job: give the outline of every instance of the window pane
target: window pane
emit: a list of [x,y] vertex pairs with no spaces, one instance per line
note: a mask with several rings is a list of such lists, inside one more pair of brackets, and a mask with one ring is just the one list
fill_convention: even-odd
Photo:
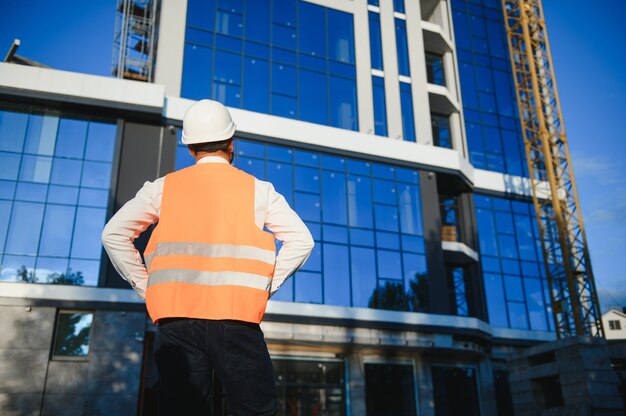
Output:
[[29,120],[25,147],[24,150],[25,153],[35,154],[51,156],[53,154],[56,141],[58,126],[59,122],[59,118],[55,116],[51,116],[31,115]]
[[91,326],[93,318],[93,314],[89,313],[82,313],[60,312],[58,316],[57,321],[53,354],[55,356],[87,356],[89,352]]
[[246,1],[246,8],[244,29],[246,38],[249,39],[264,43],[269,43],[270,35],[270,9],[268,0]]
[[295,208],[296,212],[300,215],[303,220],[317,221],[318,223],[320,220],[320,201],[318,195],[313,195],[299,192],[295,192]]
[[399,235],[395,233],[382,232],[378,231],[380,232],[376,232],[376,247],[381,248],[395,250],[400,250],[400,240]]
[[350,229],[350,241],[352,245],[368,246],[370,247],[374,246],[374,234],[372,231],[368,230],[354,229]]
[[516,302],[508,302],[508,307],[510,319],[510,324],[511,328],[528,329],[528,323],[525,304]]
[[354,64],[354,38],[353,19],[352,14],[328,8],[327,7],[328,25],[328,43],[329,57],[334,60],[346,63]]
[[401,262],[400,253],[395,251],[381,250],[377,250],[378,274],[380,278],[388,278],[393,279],[402,280],[402,267]]
[[548,327],[546,319],[546,312],[540,279],[524,279],[524,284],[526,292],[526,297],[530,321],[531,329],[536,330],[548,330]]
[[84,153],[88,123],[84,121],[68,119],[62,119],[59,124],[59,127],[55,152],[55,156],[75,158],[82,158]]
[[329,244],[323,244],[324,256],[324,303],[333,305],[350,306],[350,281],[349,258],[348,247],[343,245]]
[[495,327],[508,327],[507,313],[506,308],[504,294],[504,290],[501,276],[498,274],[488,273],[484,273],[484,280],[490,324]]
[[345,174],[336,172],[323,171],[323,183],[324,191],[322,194],[322,204],[323,221],[338,224],[347,224],[347,203],[346,178]]
[[267,180],[273,184],[277,192],[283,195],[289,204],[293,206],[293,188],[292,165],[287,163],[267,162]]
[[303,266],[301,270],[309,271],[322,272],[322,245],[316,243],[309,257]]
[[299,166],[295,166],[295,189],[299,191],[304,191],[314,193],[319,193],[320,189],[320,183],[319,170],[317,169]]
[[[52,165],[52,172],[50,180],[50,183],[59,185],[78,186],[81,178],[81,171],[83,162],[79,160],[74,160],[58,158],[54,158]],[[107,187],[110,185],[107,182]]]
[[6,246],[6,252],[12,254],[17,254],[36,255],[38,247],[44,210],[44,205],[40,204],[24,202],[15,202],[13,208]]
[[504,275],[505,286],[507,298],[507,300],[522,301],[524,301],[524,293],[523,293],[521,277],[518,276]]
[[43,255],[65,257],[69,256],[73,226],[74,226],[74,220],[75,208],[70,206],[52,205],[47,205],[43,225],[41,244],[39,248],[39,254]]
[[400,84],[401,96],[401,109],[402,113],[403,135],[405,141],[416,141],[415,128],[413,114],[413,108],[411,88],[410,84],[406,84],[401,82]]
[[[52,163],[52,159],[48,157],[33,156],[25,155],[22,157],[22,161],[19,180],[23,181],[45,183],[50,182],[50,174]],[[68,161],[64,163],[80,166],[80,162],[76,161]],[[79,178],[74,178],[66,180],[70,181],[76,180]]]
[[325,8],[311,3],[300,1],[299,6],[298,39],[299,51],[314,56],[326,57],[325,21]]
[[370,45],[371,53],[371,65],[372,69],[383,70],[382,47],[381,35],[380,22],[380,18],[378,13],[372,12],[368,12],[369,16]]
[[188,0],[187,9],[187,24],[202,28],[208,30],[213,30],[215,17],[215,5],[213,1],[197,0]]
[[0,179],[9,180],[17,180],[20,162],[20,155],[11,153],[0,152]]
[[405,20],[396,18],[395,21],[396,41],[397,49],[398,63],[398,67],[399,75],[410,76],[407,35],[406,28],[406,24]]
[[419,188],[416,185],[400,184],[398,185],[399,193],[398,197],[399,201],[399,205],[401,225],[401,230],[403,233],[417,235],[422,235],[423,231],[421,217],[421,208]]
[[265,165],[263,160],[239,156],[236,156],[236,166],[240,169],[262,180],[266,179],[265,178]]
[[9,222],[11,211],[12,205],[11,201],[0,200],[0,253],[4,253],[4,247],[6,239],[7,232],[9,227]]
[[112,162],[113,158],[116,136],[116,125],[112,124],[99,123],[90,121],[87,136],[87,144],[85,154],[85,159],[107,162]]
[[106,210],[103,209],[78,207],[76,215],[76,220],[73,239],[72,250],[72,257],[91,259],[100,259],[102,249],[100,236],[105,224]]
[[243,31],[242,16],[237,13],[233,13],[223,10],[217,10],[216,27],[216,32],[229,35],[236,37],[241,37]]
[[182,77],[181,96],[187,98],[198,100],[211,97],[211,88],[213,53],[212,49],[186,43],[184,51],[183,76]]
[[111,163],[89,162],[84,162],[81,185],[83,186],[103,189],[107,189],[110,187],[111,175]]
[[387,131],[386,108],[385,98],[384,79],[380,77],[374,76],[372,77],[373,83],[373,97],[374,107],[375,129],[375,135],[387,136]]
[[398,231],[398,217],[397,208],[393,206],[389,206],[385,205],[375,204],[375,212],[376,228],[379,230],[393,231],[396,232]]
[[315,123],[324,124],[328,124],[329,115],[328,110],[327,75],[318,72],[300,69],[298,82],[299,86],[298,92],[299,108],[299,119]]
[[373,212],[371,185],[371,181],[368,177],[364,177],[355,175],[348,175],[348,197],[349,223],[351,226],[367,228],[373,228],[373,221],[372,210]]
[[368,307],[370,299],[376,287],[376,275],[375,254],[373,249],[366,248],[352,247],[351,252],[352,293],[353,302],[352,306],[357,307]]
[[322,292],[322,276],[320,273],[298,272],[293,279],[294,279],[295,289],[295,298],[296,302],[311,303],[323,303]]
[[[23,147],[26,131],[28,117],[26,114],[7,111],[0,111],[0,151],[21,152]],[[2,166],[2,161],[0,158],[0,166]]]
[[244,58],[243,83],[243,108],[254,111],[267,113],[269,110],[269,63],[264,60],[253,58]]
[[336,127],[354,130],[358,130],[357,109],[356,84],[355,80],[331,76],[330,79],[330,91],[334,91],[330,98],[330,125]]

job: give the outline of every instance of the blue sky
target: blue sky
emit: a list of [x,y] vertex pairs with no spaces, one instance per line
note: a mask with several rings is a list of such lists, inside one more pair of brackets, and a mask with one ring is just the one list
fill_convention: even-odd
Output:
[[[626,81],[624,75],[626,52],[623,42],[626,38],[626,25],[621,21],[626,13],[626,3],[622,0],[605,0],[600,7],[590,7],[588,2],[581,0],[543,1],[564,119],[594,272],[603,310],[608,306],[617,304],[626,305],[626,268],[617,265],[626,248],[626,135],[620,123],[626,120]],[[115,0],[82,0],[10,2],[2,0],[0,19],[0,53],[4,56],[14,37],[23,41],[17,53],[58,69],[102,75],[110,75],[115,17]]]

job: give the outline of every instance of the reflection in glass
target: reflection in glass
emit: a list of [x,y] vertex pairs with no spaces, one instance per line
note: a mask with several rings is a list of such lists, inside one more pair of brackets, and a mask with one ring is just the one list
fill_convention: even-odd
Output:
[[351,306],[350,285],[350,276],[348,247],[344,245],[330,244],[323,244],[324,262],[324,303],[332,305]]
[[272,358],[278,396],[278,407],[280,415],[316,415],[341,416],[346,414],[345,382],[344,377],[345,372],[343,361],[335,359],[319,359]]
[[[112,163],[116,137],[116,124],[64,117],[58,114],[36,114],[20,113],[20,117],[4,116],[10,112],[0,110],[0,139],[24,144],[17,147],[0,145],[0,148],[22,153],[0,153],[0,178],[12,180],[0,182],[0,197],[9,201],[0,201],[0,243],[2,280],[34,283],[71,284],[95,284],[99,277],[101,247],[99,239],[108,205]],[[76,226],[84,227],[81,233],[72,232]],[[72,251],[81,258],[69,260]],[[8,126],[16,129],[12,138]],[[73,263],[88,260],[88,264]],[[91,208],[77,208],[77,204]],[[20,120],[25,124],[20,131]],[[94,160],[85,163],[84,158]],[[18,176],[17,165],[21,169]]]
[[93,313],[88,313],[60,311],[57,320],[53,350],[53,357],[85,357],[89,354],[90,336],[93,318]]

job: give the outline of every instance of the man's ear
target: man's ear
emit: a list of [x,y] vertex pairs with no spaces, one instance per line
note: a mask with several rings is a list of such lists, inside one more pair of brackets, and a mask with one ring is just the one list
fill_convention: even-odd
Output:
[[194,150],[193,152],[189,146],[187,146],[188,151],[193,158],[195,159],[195,155],[196,157]]
[[230,143],[228,147],[228,151],[231,153],[234,153],[234,139],[231,139]]

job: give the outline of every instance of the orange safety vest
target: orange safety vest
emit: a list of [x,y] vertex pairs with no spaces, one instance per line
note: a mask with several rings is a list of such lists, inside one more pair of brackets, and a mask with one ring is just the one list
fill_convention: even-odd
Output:
[[275,242],[273,234],[260,229],[255,223],[255,181],[254,177],[229,165],[218,163],[202,163],[165,175],[159,222],[152,234],[144,254],[149,277],[146,293],[146,303],[149,315],[154,322],[166,317],[182,317],[206,319],[232,319],[260,323],[264,314],[271,286],[275,263]]

